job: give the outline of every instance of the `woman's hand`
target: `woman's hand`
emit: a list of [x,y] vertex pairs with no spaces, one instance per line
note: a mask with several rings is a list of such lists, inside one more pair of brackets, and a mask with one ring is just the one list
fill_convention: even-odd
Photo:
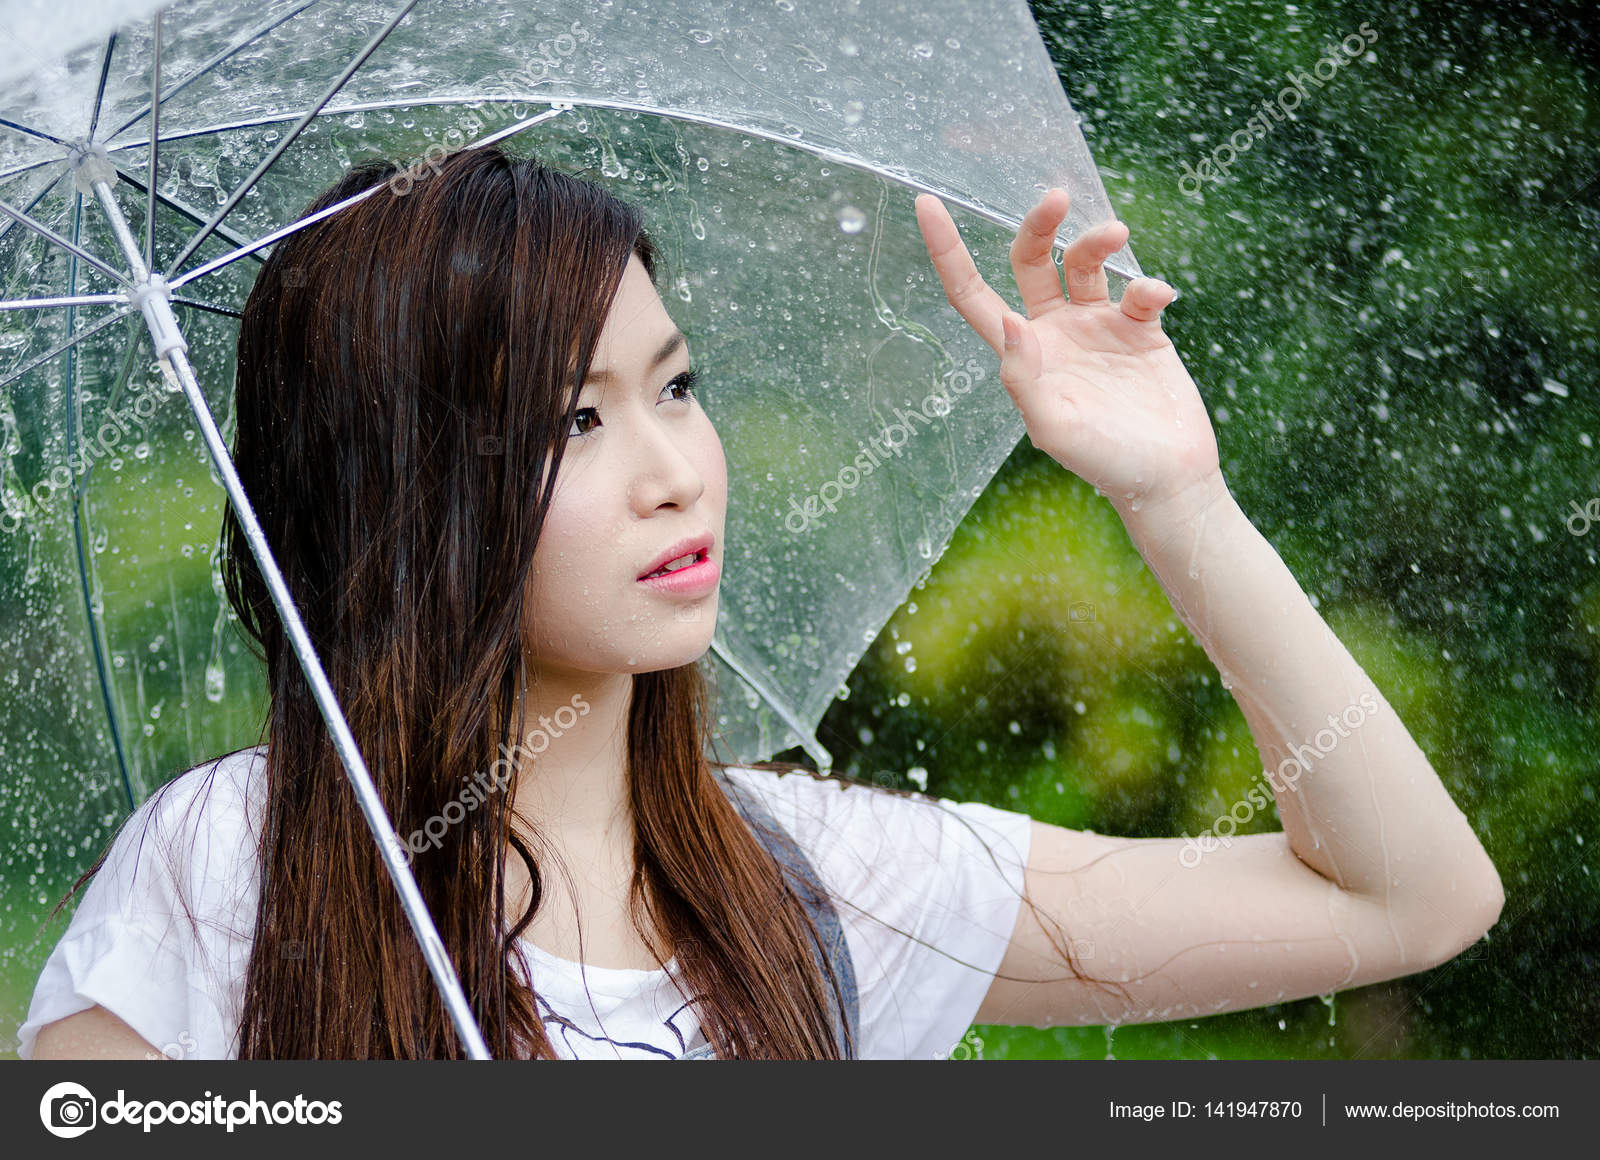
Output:
[[1103,261],[1125,243],[1128,228],[1118,221],[1102,223],[1073,242],[1063,254],[1069,296],[1063,295],[1060,273],[1051,260],[1052,243],[1070,204],[1066,191],[1052,188],[1025,216],[1009,252],[1027,319],[1009,310],[1001,296],[984,282],[942,202],[930,194],[916,198],[916,211],[925,242],[952,305],[1001,357],[1000,379],[1021,413],[1033,444],[1108,496],[1120,511],[1165,501],[1197,486],[1220,482],[1217,442],[1198,390],[1160,324],[1160,312],[1177,295],[1167,282],[1143,277],[1131,282],[1118,306],[1110,303]]

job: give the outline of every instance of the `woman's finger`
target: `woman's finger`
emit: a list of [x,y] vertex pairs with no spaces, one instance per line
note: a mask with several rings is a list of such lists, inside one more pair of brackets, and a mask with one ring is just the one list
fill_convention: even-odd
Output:
[[1119,249],[1127,241],[1127,227],[1121,221],[1101,222],[1088,230],[1070,244],[1063,255],[1063,269],[1066,279],[1068,297],[1073,304],[1091,306],[1109,305],[1108,283],[1103,266],[1104,260]]
[[1000,370],[1000,381],[1020,408],[1024,400],[1029,399],[1028,390],[1042,373],[1042,351],[1036,335],[1032,331],[1028,321],[1014,311],[1006,310],[1002,315],[1003,334]]
[[1013,271],[1028,317],[1035,318],[1068,305],[1062,289],[1060,272],[1052,260],[1052,250],[1058,228],[1068,212],[1070,199],[1066,191],[1053,187],[1023,218],[1009,251]]
[[1139,322],[1157,322],[1161,311],[1175,299],[1176,291],[1170,284],[1158,279],[1142,277],[1133,281],[1124,292],[1121,302],[1121,310],[1127,316]]
[[981,277],[948,212],[941,201],[933,195],[924,194],[915,199],[915,209],[924,240],[951,304],[984,340],[998,353],[1002,352],[1003,342],[1002,315],[1009,309],[1003,299]]

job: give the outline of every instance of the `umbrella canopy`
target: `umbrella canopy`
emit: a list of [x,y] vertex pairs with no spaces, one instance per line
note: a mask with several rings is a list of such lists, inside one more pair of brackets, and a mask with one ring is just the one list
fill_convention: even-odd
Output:
[[[50,903],[133,803],[198,758],[255,741],[264,713],[262,674],[231,628],[217,563],[237,314],[273,237],[348,166],[377,154],[416,162],[404,181],[421,180],[444,151],[499,140],[605,184],[640,207],[665,256],[665,299],[708,382],[702,400],[721,435],[731,471],[725,571],[713,652],[719,740],[729,758],[756,761],[798,744],[830,766],[814,728],[866,647],[944,548],[955,526],[1018,441],[1024,424],[995,378],[995,357],[947,305],[916,228],[912,197],[929,190],[966,213],[962,229],[991,285],[1009,279],[1005,250],[1021,214],[1052,184],[1073,194],[1059,246],[1112,213],[1073,112],[1024,1],[997,3],[551,3],[190,0],[153,13],[151,0],[112,0],[72,11],[29,1],[6,10],[7,28],[48,63],[0,72],[0,300],[0,634],[9,655],[0,714],[6,828],[3,1004],[19,1016],[42,949],[32,934]],[[1124,279],[1140,273],[1127,250],[1107,264]]]

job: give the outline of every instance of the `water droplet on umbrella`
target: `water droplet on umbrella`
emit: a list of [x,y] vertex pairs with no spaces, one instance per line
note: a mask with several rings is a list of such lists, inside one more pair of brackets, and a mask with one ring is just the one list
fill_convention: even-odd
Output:
[[847,234],[856,234],[862,231],[866,223],[866,216],[859,208],[847,205],[838,212],[838,224],[841,231]]
[[212,663],[207,665],[205,672],[205,694],[208,700],[214,703],[219,703],[223,700],[225,693],[225,671],[220,665]]
[[133,453],[136,458],[142,460],[147,459],[151,453],[151,448],[148,442],[142,441],[135,446]]
[[714,38],[713,34],[708,31],[700,29],[690,29],[690,36],[699,44],[709,44]]
[[846,125],[856,125],[861,121],[864,115],[864,103],[858,100],[851,100],[846,102],[842,108],[842,117]]
[[841,38],[838,43],[838,48],[841,54],[848,57],[853,57],[859,54],[859,44],[852,38],[847,36]]

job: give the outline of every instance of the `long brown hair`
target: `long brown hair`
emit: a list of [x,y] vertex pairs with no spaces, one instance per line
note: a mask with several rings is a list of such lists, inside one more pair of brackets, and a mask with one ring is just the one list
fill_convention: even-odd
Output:
[[[278,242],[259,274],[241,318],[236,386],[235,465],[396,830],[404,836],[440,814],[523,733],[515,714],[525,648],[527,580],[587,367],[630,255],[656,280],[658,257],[635,209],[592,183],[488,147],[462,151]],[[238,1058],[458,1058],[464,1056],[231,504],[223,516],[222,568],[227,597],[266,667],[270,694],[258,909],[240,1016]],[[633,675],[626,767],[635,856],[629,903],[635,928],[661,962],[675,954],[718,1058],[839,1058],[829,1004],[843,1002],[841,979],[811,953],[817,929],[794,891],[713,778],[708,685],[699,664]],[[540,908],[545,841],[512,813],[514,780],[456,823],[412,869],[493,1055],[554,1057],[516,941]],[[405,171],[386,161],[356,166],[306,208],[306,217]],[[523,861],[531,888],[527,909],[507,925],[504,872],[508,849]],[[1051,935],[1073,975],[1082,975],[1057,927]],[[103,853],[56,910],[101,868]],[[861,782],[859,792],[896,792]]]

